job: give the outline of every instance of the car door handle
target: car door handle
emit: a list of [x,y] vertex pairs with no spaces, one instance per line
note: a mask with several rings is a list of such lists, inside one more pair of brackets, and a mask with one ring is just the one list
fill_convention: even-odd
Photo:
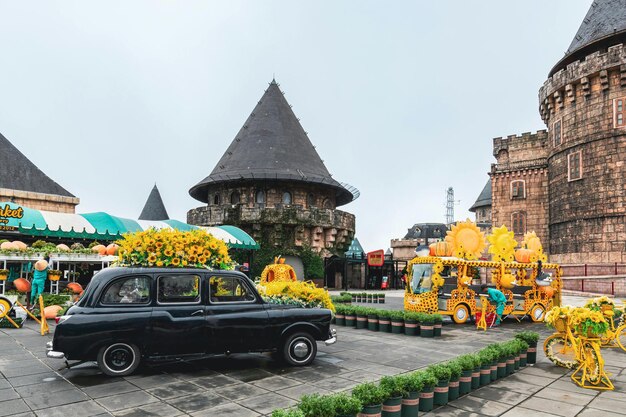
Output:
[[193,316],[200,314],[203,314],[204,312],[204,310],[198,310],[194,312],[190,315]]

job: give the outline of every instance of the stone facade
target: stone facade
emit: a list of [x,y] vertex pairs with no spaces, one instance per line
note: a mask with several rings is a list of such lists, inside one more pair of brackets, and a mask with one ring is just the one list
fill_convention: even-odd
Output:
[[415,250],[419,244],[418,239],[391,239],[391,247],[393,250],[393,254],[394,260],[403,261],[408,261],[415,258],[416,254]]
[[80,198],[40,193],[0,188],[0,201],[11,201],[29,208],[38,210],[74,214],[75,212],[75,206],[79,204]]

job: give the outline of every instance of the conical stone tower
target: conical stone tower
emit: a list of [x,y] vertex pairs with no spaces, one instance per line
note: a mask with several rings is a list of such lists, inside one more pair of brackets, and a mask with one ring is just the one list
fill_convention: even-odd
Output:
[[259,241],[281,247],[298,247],[306,245],[323,254],[331,252],[344,253],[354,237],[355,221],[354,215],[335,209],[358,198],[358,191],[333,179],[286,100],[274,79],[220,160],[208,176],[190,189],[190,196],[208,205],[188,211],[187,223],[206,226],[225,224],[235,225],[243,229]]
[[155,184],[149,195],[147,200],[141,213],[138,220],[158,221],[165,220],[169,220],[169,217],[165,207],[159,191],[156,184]]

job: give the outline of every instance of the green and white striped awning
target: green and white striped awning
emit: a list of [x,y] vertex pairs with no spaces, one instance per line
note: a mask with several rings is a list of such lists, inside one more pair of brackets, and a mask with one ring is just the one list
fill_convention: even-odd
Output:
[[2,223],[6,226],[16,227],[19,232],[26,235],[50,237],[90,239],[111,241],[119,239],[123,233],[145,230],[151,228],[159,229],[168,228],[185,231],[200,228],[204,229],[227,244],[230,248],[258,249],[259,245],[244,231],[234,226],[199,227],[175,220],[151,221],[126,219],[103,212],[80,214],[72,214],[43,211],[32,209],[9,202],[0,202],[0,208],[8,207],[13,210],[22,207],[22,218],[15,218],[7,217],[8,223]]

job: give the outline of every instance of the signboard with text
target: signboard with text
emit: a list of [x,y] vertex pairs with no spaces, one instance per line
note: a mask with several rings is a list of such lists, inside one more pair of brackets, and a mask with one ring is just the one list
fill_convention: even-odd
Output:
[[24,214],[24,209],[20,206],[12,207],[8,203],[0,207],[0,231],[15,231],[19,228],[9,223],[15,224],[15,222],[23,218]]
[[368,266],[382,266],[384,263],[384,250],[378,250],[367,253],[367,262]]

